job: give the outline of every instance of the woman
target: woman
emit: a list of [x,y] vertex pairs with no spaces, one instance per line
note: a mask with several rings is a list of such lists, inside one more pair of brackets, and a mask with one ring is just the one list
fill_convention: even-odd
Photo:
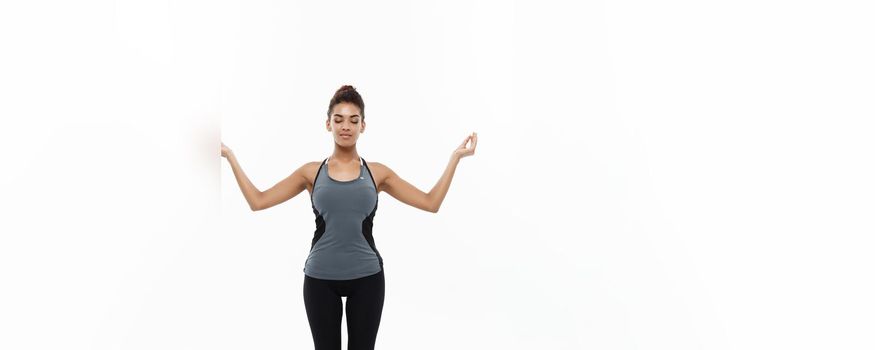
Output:
[[375,245],[371,230],[378,203],[378,192],[384,191],[401,202],[436,214],[446,194],[460,158],[474,154],[477,142],[477,134],[473,133],[452,153],[449,164],[435,186],[426,194],[400,177],[386,165],[376,162],[367,162],[357,153],[356,141],[366,128],[363,99],[351,85],[345,85],[338,89],[329,104],[326,130],[332,133],[334,141],[334,152],[323,161],[306,163],[267,191],[259,191],[245,175],[231,150],[222,143],[221,155],[227,159],[246,200],[253,211],[267,209],[294,197],[305,189],[309,190],[313,211],[316,216],[316,228],[309,255],[305,263],[303,290],[305,306],[316,350],[340,350],[341,344],[342,295],[347,297],[346,307],[349,349],[374,349],[375,342],[383,308],[384,292],[383,260]]

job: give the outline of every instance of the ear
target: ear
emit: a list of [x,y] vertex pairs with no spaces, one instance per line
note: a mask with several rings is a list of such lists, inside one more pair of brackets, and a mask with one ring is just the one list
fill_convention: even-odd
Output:
[[330,122],[330,118],[326,120],[326,129],[327,131],[331,131]]
[[362,134],[365,130],[366,126],[366,123],[363,118],[361,122],[362,124],[361,128],[361,132]]

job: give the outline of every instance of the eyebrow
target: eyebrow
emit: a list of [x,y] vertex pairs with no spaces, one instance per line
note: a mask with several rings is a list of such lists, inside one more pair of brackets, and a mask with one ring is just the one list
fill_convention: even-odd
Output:
[[[335,114],[334,117],[343,117],[343,115],[339,114]],[[361,117],[358,115],[351,115],[350,118],[355,117]]]

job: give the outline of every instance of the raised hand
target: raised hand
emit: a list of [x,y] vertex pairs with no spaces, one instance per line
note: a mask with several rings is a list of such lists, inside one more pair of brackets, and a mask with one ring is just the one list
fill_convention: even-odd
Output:
[[226,158],[232,153],[231,149],[227,147],[224,143],[221,143],[221,156]]
[[[471,135],[467,136],[461,145],[454,151],[453,156],[461,159],[462,158],[468,156],[473,155],[475,151],[477,143],[477,133],[473,132]],[[469,149],[467,146],[470,141],[471,145]]]

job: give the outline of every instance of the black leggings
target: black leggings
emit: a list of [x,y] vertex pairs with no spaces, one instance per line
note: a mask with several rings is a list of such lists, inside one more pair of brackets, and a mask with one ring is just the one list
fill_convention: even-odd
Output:
[[377,273],[369,276],[348,280],[328,280],[315,278],[305,275],[303,290],[305,306],[316,350],[341,350],[341,325],[343,306],[340,296],[347,296],[346,304],[348,344],[348,350],[370,350],[374,349],[383,307],[385,288],[384,274],[382,270]]

